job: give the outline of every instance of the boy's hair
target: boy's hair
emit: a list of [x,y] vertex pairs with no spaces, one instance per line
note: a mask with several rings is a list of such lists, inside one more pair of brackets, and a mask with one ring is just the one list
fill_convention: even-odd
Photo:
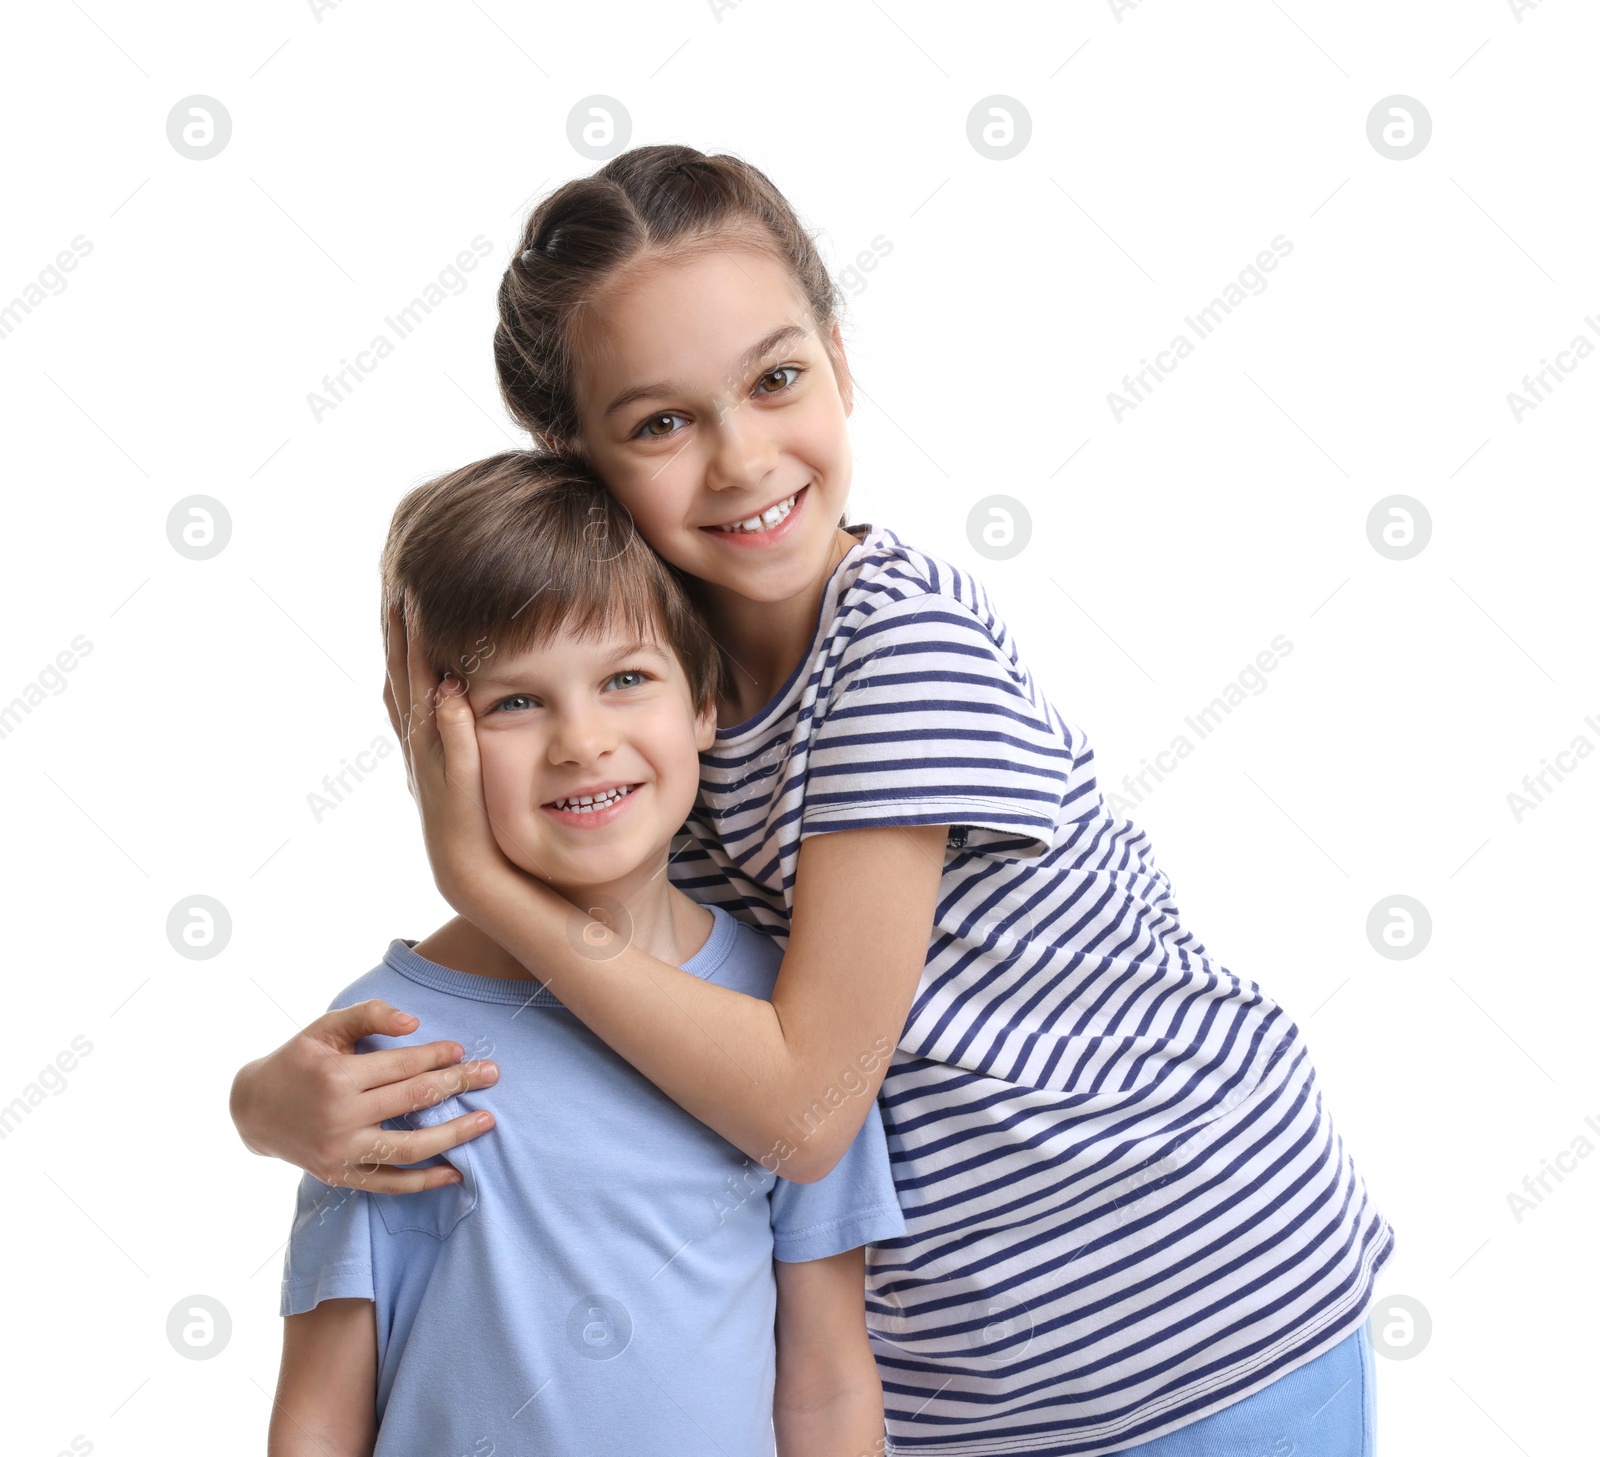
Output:
[[569,181],[539,203],[528,220],[498,292],[499,320],[493,340],[500,391],[512,416],[546,447],[576,452],[580,449],[575,385],[579,326],[584,306],[616,269],[645,255],[680,256],[705,246],[741,242],[766,250],[785,266],[809,305],[837,373],[830,330],[836,319],[837,291],[815,244],[784,197],[761,171],[733,155],[706,155],[686,145],[657,145],[626,150],[591,176]]
[[566,457],[528,451],[507,451],[454,470],[410,490],[394,511],[381,559],[383,613],[409,597],[419,620],[422,651],[440,675],[449,670],[465,680],[496,655],[515,655],[564,629],[580,637],[619,628],[657,639],[677,654],[697,710],[716,702],[725,669],[723,657],[689,597],[680,574],[654,552],[637,532],[631,517],[584,464]]

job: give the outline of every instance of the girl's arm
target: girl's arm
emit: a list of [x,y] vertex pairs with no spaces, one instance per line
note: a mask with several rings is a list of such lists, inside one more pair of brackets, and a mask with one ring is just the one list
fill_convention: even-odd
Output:
[[[445,892],[454,904],[549,986],[570,1012],[681,1107],[766,1168],[796,1183],[814,1182],[830,1172],[859,1132],[903,1029],[926,956],[942,868],[944,827],[839,831],[806,839],[800,848],[788,946],[769,1002],[733,991],[654,959],[527,876],[476,877],[473,894]],[[845,1084],[861,1096],[843,1096]]]
[[884,1420],[881,1382],[867,1336],[863,1302],[865,1278],[864,1249],[860,1248],[827,1258],[797,1263],[774,1261],[777,1282],[776,1379],[773,1415],[778,1457],[876,1457],[884,1451]]
[[[445,896],[550,987],[582,1022],[684,1109],[765,1167],[799,1184],[825,1177],[858,1133],[903,1029],[929,945],[945,840],[943,827],[838,831],[802,843],[788,945],[770,1003],[706,982],[611,938],[583,913],[511,864],[495,845],[488,870],[466,873],[473,897],[440,877]],[[392,1132],[380,1124],[464,1090],[492,1085],[499,1073],[492,1061],[447,1065],[464,1055],[458,1044],[435,1043],[356,1054],[354,1042],[369,1034],[404,1035],[416,1022],[380,1000],[324,1014],[273,1052],[240,1068],[233,1085],[229,1111],[247,1148],[286,1160],[327,1184],[383,1194],[430,1188],[458,1178],[446,1163],[422,1169],[397,1168],[440,1154],[494,1126],[484,1111],[414,1132]],[[866,1092],[840,1101],[841,1076]],[[465,740],[476,750],[469,721]]]
[[[433,674],[407,654],[408,634],[394,614],[385,700],[404,749],[436,882],[447,899],[553,990],[582,1022],[679,1105],[747,1155],[794,1182],[813,1182],[830,1172],[859,1131],[906,1022],[930,942],[947,832],[941,825],[845,830],[809,837],[800,848],[788,946],[770,1003],[709,983],[623,944],[505,856],[487,820],[471,709],[458,693],[445,696],[436,714]],[[413,1172],[386,1167],[414,1163],[485,1131],[469,1114],[417,1133],[392,1134],[380,1123],[498,1076],[492,1062],[445,1067],[462,1053],[443,1043],[365,1053],[350,1050],[361,1035],[403,1035],[414,1020],[377,1001],[330,1013],[236,1075],[230,1107],[241,1136],[251,1150],[283,1158],[326,1182],[386,1194],[433,1186],[454,1177],[444,1164]],[[841,1094],[841,1077],[866,1086],[866,1098]]]
[[[586,1026],[686,1111],[767,1168],[795,1182],[813,1182],[830,1172],[858,1133],[906,1022],[930,943],[947,833],[942,824],[843,830],[807,837],[799,850],[788,944],[769,1003],[701,979],[646,954],[508,860],[486,815],[473,712],[457,679],[442,686],[420,653],[408,655],[409,636],[396,614],[391,622],[388,703],[406,754],[436,882],[450,903],[545,983]],[[865,1098],[840,1093],[841,1075],[866,1082]]]
[[376,1439],[377,1348],[374,1301],[362,1298],[336,1298],[320,1302],[313,1310],[286,1317],[280,1377],[269,1426],[268,1457],[371,1457]]

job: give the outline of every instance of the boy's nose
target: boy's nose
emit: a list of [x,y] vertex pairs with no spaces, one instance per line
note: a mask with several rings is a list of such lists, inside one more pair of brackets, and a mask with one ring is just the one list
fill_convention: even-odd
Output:
[[551,740],[550,757],[554,762],[563,763],[577,762],[584,763],[593,762],[615,747],[616,735],[597,714],[563,718]]

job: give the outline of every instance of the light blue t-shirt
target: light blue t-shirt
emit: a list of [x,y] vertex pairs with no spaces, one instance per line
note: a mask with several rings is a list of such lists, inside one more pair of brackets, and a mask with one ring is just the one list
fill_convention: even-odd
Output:
[[[448,1038],[501,1066],[501,1079],[387,1126],[428,1127],[482,1106],[494,1112],[497,1127],[443,1156],[464,1174],[458,1185],[406,1195],[364,1194],[303,1177],[285,1262],[280,1314],[297,1314],[335,1297],[375,1300],[379,1367],[377,1457],[603,1452],[770,1457],[776,1296],[772,1262],[819,1259],[905,1232],[876,1101],[854,1143],[828,1177],[808,1185],[777,1178],[675,1104],[590,1032],[541,983],[467,975],[426,960],[396,939],[381,964],[333,999],[332,1008],[379,996],[421,1019],[410,1037],[362,1039],[361,1051]],[[749,995],[769,998],[782,953],[766,938],[715,907],[713,932],[683,970]],[[832,1106],[865,1094],[866,1082],[853,1067],[836,1076]]]

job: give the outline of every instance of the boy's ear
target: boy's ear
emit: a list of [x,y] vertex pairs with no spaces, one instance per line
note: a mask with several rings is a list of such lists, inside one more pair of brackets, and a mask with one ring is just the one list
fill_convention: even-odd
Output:
[[696,725],[695,740],[697,751],[703,753],[708,751],[714,746],[717,726],[717,710],[714,696],[708,696],[696,715]]

